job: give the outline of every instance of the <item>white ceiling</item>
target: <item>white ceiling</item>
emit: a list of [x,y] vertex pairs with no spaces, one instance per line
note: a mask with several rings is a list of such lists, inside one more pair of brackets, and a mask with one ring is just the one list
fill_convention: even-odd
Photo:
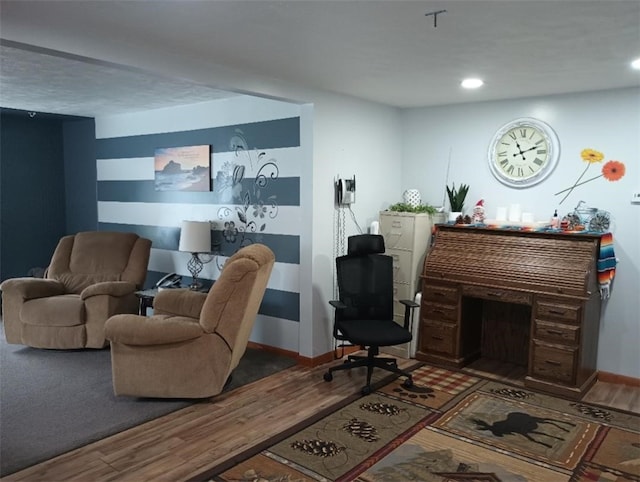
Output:
[[[29,110],[94,116],[199,102],[234,95],[233,90],[246,91],[249,78],[278,82],[350,95],[398,107],[413,107],[640,86],[640,71],[631,71],[629,62],[640,57],[640,0],[450,0],[444,1],[357,0],[151,1],[0,1],[0,106]],[[169,66],[182,64],[207,73],[205,81],[197,85],[187,80],[158,76],[164,62]],[[467,76],[483,77],[486,86],[476,91],[463,91],[458,83]],[[424,14],[442,10],[434,26],[434,16]],[[155,73],[139,67],[154,63]],[[261,82],[253,82],[259,95]]]

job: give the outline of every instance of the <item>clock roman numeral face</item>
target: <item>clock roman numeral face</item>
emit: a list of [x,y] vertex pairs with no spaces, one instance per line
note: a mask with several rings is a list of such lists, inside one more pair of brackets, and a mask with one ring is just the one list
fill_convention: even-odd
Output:
[[497,130],[489,145],[488,158],[490,171],[497,180],[509,187],[518,188],[525,188],[533,186],[545,180],[553,171],[558,162],[560,150],[558,137],[551,127],[541,120],[530,118],[519,118],[505,124]]
[[537,176],[547,162],[549,149],[546,137],[536,128],[529,126],[517,126],[507,131],[498,141],[495,150],[495,165],[506,177],[515,181],[522,181]]

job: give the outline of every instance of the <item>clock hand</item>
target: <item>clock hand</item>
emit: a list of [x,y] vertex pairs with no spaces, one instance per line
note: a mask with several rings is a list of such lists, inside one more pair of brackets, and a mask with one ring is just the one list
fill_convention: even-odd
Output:
[[523,151],[520,145],[517,140],[515,142],[518,149],[519,153],[515,153],[511,155],[516,158],[519,154],[524,162],[526,159],[524,153],[534,149],[536,147],[535,146],[529,149]]

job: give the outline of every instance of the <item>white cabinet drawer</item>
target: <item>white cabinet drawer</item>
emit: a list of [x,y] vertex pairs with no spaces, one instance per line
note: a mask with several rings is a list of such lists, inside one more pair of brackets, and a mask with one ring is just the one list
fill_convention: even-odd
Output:
[[403,283],[410,283],[417,277],[417,273],[413,272],[413,253],[408,251],[403,251],[396,249],[387,249],[385,253],[386,254],[392,257],[393,263],[394,282]]
[[411,286],[407,284],[394,283],[394,315],[401,316],[404,320],[405,306],[399,300],[414,300],[415,294],[411,292]]
[[414,247],[414,218],[407,216],[386,215],[388,216],[381,216],[381,233],[384,239],[387,250],[392,249],[397,249],[412,250]]

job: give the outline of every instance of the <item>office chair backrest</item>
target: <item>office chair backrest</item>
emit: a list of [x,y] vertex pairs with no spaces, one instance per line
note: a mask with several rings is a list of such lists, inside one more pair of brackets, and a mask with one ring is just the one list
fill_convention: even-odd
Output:
[[393,266],[391,257],[383,254],[385,250],[383,237],[379,235],[359,235],[348,237],[348,254],[336,259],[337,279],[340,299],[348,308],[336,311],[336,321],[359,319],[393,319]]

